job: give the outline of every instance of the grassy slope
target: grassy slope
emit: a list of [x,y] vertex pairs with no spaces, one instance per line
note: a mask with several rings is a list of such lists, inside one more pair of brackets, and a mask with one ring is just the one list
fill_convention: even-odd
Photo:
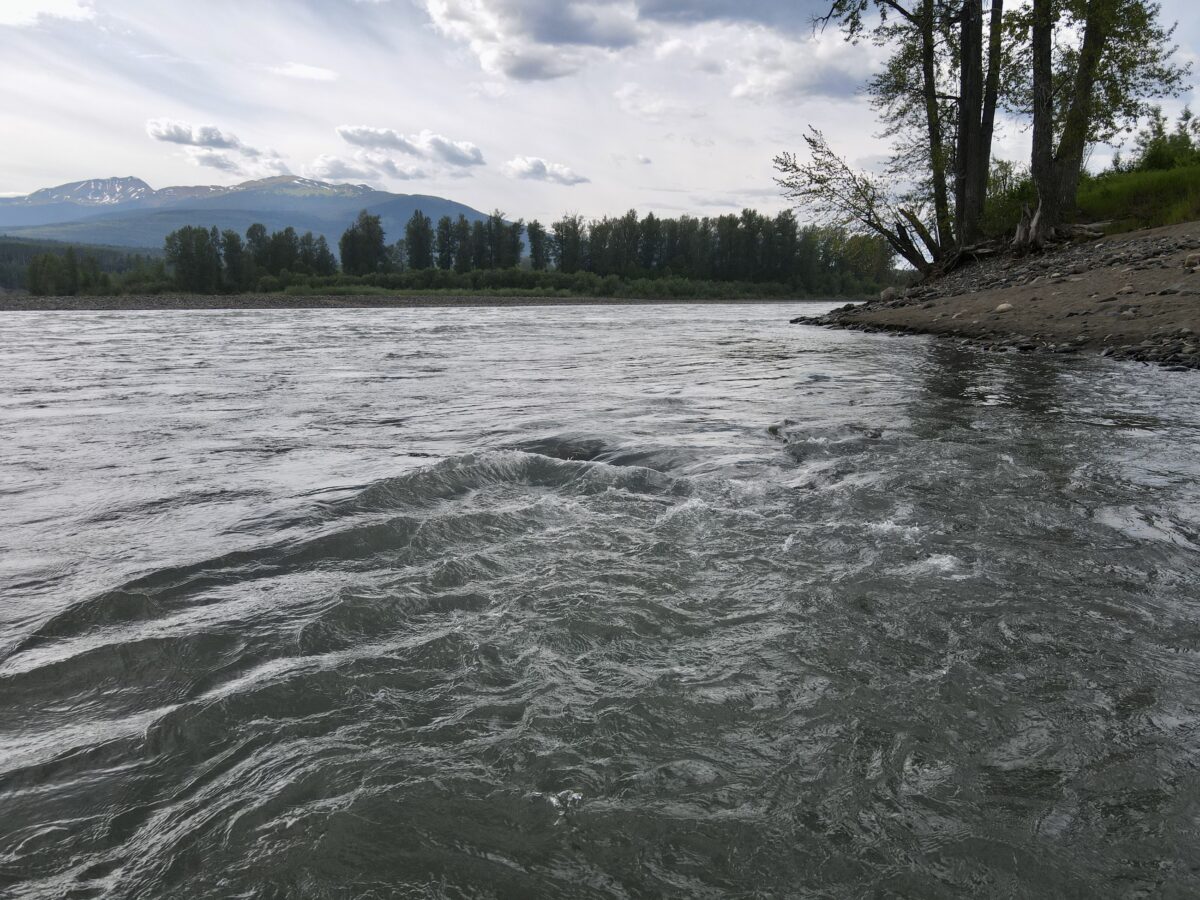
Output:
[[1200,219],[1200,166],[1160,171],[1134,172],[1106,175],[1087,180],[1080,188],[1079,206],[1086,222],[1112,222],[1108,230],[1115,232],[1172,225]]

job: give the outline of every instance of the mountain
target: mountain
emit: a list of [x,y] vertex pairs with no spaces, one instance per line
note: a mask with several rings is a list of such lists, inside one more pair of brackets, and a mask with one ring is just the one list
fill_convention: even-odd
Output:
[[139,179],[130,177],[89,180],[43,189],[23,197],[0,198],[0,233],[30,238],[131,247],[160,247],[167,233],[186,225],[212,226],[244,232],[251,223],[263,223],[270,231],[288,227],[324,235],[332,247],[363,208],[380,217],[389,241],[402,237],[404,225],[418,208],[433,219],[461,214],[473,221],[486,216],[469,206],[435,196],[395,194],[360,184],[334,184],[293,176],[279,176],[230,186],[176,186],[155,190]]

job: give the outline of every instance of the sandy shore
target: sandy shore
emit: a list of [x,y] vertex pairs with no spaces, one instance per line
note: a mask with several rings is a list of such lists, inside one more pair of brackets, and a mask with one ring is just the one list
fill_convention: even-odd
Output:
[[831,302],[831,298],[791,299],[772,298],[720,300],[690,299],[649,299],[574,297],[435,296],[354,295],[350,296],[293,296],[281,294],[205,295],[160,295],[35,297],[29,295],[0,293],[0,311],[201,310],[236,310],[358,308],[526,307],[571,305],[586,306],[618,306],[627,305],[765,303]]
[[916,286],[896,297],[838,309],[826,316],[797,318],[794,322],[860,329],[929,334],[966,341],[995,350],[1016,351],[1086,352],[1163,364],[1175,368],[1200,368],[1200,222],[1120,235],[1022,259],[991,260],[965,267],[938,281]]

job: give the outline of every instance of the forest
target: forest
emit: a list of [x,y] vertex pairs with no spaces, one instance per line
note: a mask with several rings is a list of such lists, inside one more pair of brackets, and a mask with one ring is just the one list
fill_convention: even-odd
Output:
[[255,224],[244,235],[215,227],[187,226],[167,235],[161,260],[148,261],[118,278],[80,280],[78,254],[45,253],[30,262],[28,285],[33,294],[155,292],[216,293],[351,293],[361,291],[432,291],[577,294],[600,296],[858,296],[873,293],[894,280],[893,254],[883,239],[828,227],[800,226],[791,212],[768,216],[748,209],[735,216],[662,218],[630,211],[621,217],[589,220],[569,214],[545,227],[538,221],[510,221],[498,210],[483,220],[443,217],[436,222],[417,210],[399,237],[390,243],[378,217],[364,211],[340,238],[336,257],[324,237],[288,228],[271,233]]

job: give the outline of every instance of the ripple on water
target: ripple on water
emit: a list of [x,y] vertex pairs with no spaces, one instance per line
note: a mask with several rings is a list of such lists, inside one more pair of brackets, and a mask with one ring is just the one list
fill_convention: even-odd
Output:
[[[32,417],[25,406],[0,409],[22,428],[1,465],[0,584],[13,599],[0,652],[0,891],[20,896],[364,897],[913,896],[1185,896],[1198,892],[1194,812],[1200,659],[1197,535],[1196,394],[1171,381],[1138,382],[1120,365],[992,356],[875,336],[787,328],[777,306],[599,310],[484,311],[434,310],[348,312],[13,319],[27,340],[0,368],[29,403],[56,393],[62,416]],[[125,410],[78,421],[86,445],[60,433],[89,402]],[[84,326],[89,340],[66,356],[38,353]],[[176,366],[197,354],[218,364]]]

